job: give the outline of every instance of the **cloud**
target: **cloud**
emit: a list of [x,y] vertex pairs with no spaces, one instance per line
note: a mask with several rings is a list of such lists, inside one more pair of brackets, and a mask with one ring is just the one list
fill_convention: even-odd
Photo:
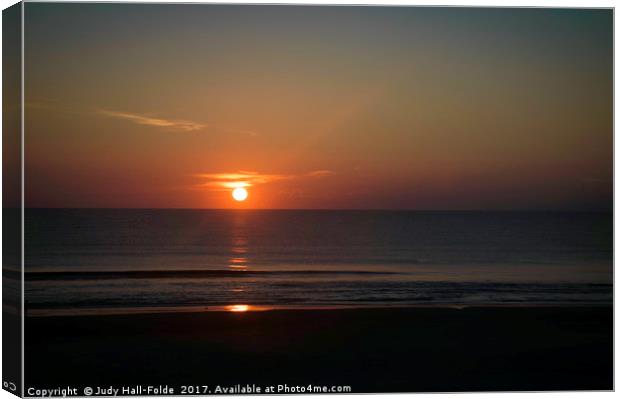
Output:
[[165,128],[172,130],[187,132],[197,131],[206,128],[206,124],[189,121],[158,118],[124,112],[120,112],[102,109],[101,109],[96,112],[102,115],[114,118],[123,119],[137,124]]
[[213,191],[221,191],[228,190],[239,187],[250,187],[262,184],[271,183],[277,181],[307,178],[321,178],[331,176],[335,172],[328,170],[317,170],[298,175],[290,174],[263,174],[251,171],[244,171],[220,173],[204,173],[192,175],[204,181],[194,186],[197,188],[207,189]]
[[246,136],[253,138],[257,137],[259,133],[253,130],[239,129],[218,125],[204,123],[184,120],[170,119],[160,118],[128,112],[117,111],[100,108],[93,108],[76,105],[64,104],[51,100],[42,100],[38,101],[30,101],[25,104],[29,109],[37,109],[74,114],[94,114],[107,117],[125,120],[139,125],[143,125],[166,129],[171,131],[192,132],[208,129],[218,132]]
[[205,181],[198,186],[217,190],[230,189],[240,187],[250,187],[259,184],[269,183],[278,180],[288,179],[288,176],[275,174],[261,174],[256,172],[238,171],[240,172],[228,173],[212,173],[196,174],[195,176],[204,180]]
[[307,173],[306,176],[309,177],[318,177],[316,178],[332,176],[334,173],[333,171],[327,170],[315,170],[317,171],[312,171]]

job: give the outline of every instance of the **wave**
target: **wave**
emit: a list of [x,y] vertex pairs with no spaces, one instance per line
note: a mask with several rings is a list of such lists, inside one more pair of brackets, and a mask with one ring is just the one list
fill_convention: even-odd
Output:
[[380,275],[390,275],[403,274],[397,272],[375,271],[321,270],[302,270],[280,271],[232,270],[133,270],[129,271],[69,271],[47,272],[25,272],[25,279],[29,281],[54,280],[89,280],[112,279],[146,279],[169,278],[207,278],[230,277],[240,278],[262,276],[306,276],[329,275],[348,275],[357,276]]

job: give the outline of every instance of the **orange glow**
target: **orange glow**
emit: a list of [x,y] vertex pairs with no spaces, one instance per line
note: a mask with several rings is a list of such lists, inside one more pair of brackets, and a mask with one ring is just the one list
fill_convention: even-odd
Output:
[[242,187],[237,187],[232,191],[232,195],[233,199],[239,202],[245,201],[248,197],[248,193],[246,189]]
[[[613,201],[614,137],[612,45],[613,15],[610,10],[490,10],[471,8],[452,10],[385,7],[313,8],[276,7],[224,6],[172,5],[166,8],[144,7],[137,13],[113,4],[103,9],[73,4],[36,4],[25,15],[24,47],[28,47],[25,112],[23,116],[28,138],[24,151],[22,187],[16,201],[28,208],[231,209],[247,215],[260,227],[264,218],[246,210],[271,209],[536,210],[611,210]],[[253,194],[242,201],[231,198],[232,191],[241,188]],[[505,40],[480,40],[480,30]],[[131,27],[131,39],[111,41]],[[566,60],[587,52],[588,56],[567,66]],[[108,22],[119,18],[118,29],[110,32]],[[52,24],[56,12],[69,23]],[[506,44],[519,49],[506,56]],[[434,24],[442,27],[442,35],[436,35]],[[363,27],[372,20],[372,31]]]
[[237,304],[239,305],[229,305],[225,307],[226,310],[232,312],[245,312],[251,309],[249,305]]

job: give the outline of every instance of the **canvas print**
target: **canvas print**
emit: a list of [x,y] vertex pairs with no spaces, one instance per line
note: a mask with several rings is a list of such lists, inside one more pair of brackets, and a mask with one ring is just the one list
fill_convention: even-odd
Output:
[[510,391],[613,390],[613,9],[526,8],[22,2],[3,11],[4,116],[3,121],[3,303],[4,389],[21,396],[88,396]]

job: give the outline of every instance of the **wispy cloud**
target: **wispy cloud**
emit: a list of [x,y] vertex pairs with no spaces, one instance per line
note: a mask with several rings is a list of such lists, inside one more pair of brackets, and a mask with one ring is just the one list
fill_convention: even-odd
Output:
[[315,171],[307,172],[305,176],[310,177],[315,177],[319,178],[322,177],[326,177],[330,176],[334,174],[334,172],[329,170],[317,170]]
[[114,118],[123,119],[138,124],[170,129],[171,130],[187,132],[198,131],[207,128],[206,124],[190,121],[158,118],[142,115],[124,112],[113,111],[104,109],[100,109],[96,111],[98,114]]
[[93,114],[106,117],[124,120],[131,123],[165,129],[170,131],[187,132],[192,132],[203,131],[208,129],[213,132],[217,132],[251,137],[256,137],[260,134],[256,131],[245,129],[240,129],[209,123],[184,120],[163,118],[154,116],[114,110],[103,108],[94,108],[82,106],[74,104],[65,104],[52,100],[40,100],[38,101],[30,101],[25,104],[29,109],[35,109],[74,114]]
[[318,170],[300,174],[263,174],[251,171],[244,171],[220,173],[203,173],[192,175],[204,181],[195,186],[195,188],[206,189],[213,191],[219,191],[228,190],[239,187],[250,187],[262,184],[271,183],[277,181],[305,178],[319,178],[331,176],[335,172],[328,170]]

